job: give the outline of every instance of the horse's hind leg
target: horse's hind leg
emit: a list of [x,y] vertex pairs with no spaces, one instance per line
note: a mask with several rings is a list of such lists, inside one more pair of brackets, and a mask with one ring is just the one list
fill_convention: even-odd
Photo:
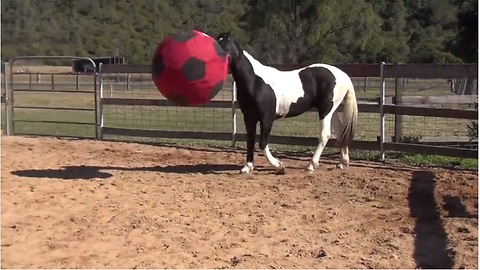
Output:
[[[342,132],[343,125],[342,124],[338,112],[337,112],[333,114],[332,122],[333,128],[335,132],[336,136],[336,139],[339,140],[341,136]],[[346,146],[340,148],[341,151],[340,162],[337,166],[337,168],[343,169],[347,167],[349,163],[349,148]]]
[[319,164],[320,157],[327,143],[331,136],[331,125],[332,113],[328,113],[324,118],[319,121],[319,125],[320,133],[319,143],[315,152],[309,164],[308,165],[306,170],[309,172],[313,172],[315,169]]
[[274,118],[265,118],[267,119],[262,119],[260,122],[260,137],[259,146],[260,148],[264,153],[270,164],[276,168],[277,172],[277,173],[281,174],[284,173],[284,167],[282,163],[271,154],[268,144],[269,139],[274,120]]

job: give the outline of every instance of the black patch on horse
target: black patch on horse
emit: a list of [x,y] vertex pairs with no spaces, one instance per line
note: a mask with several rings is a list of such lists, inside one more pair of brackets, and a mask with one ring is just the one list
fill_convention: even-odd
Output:
[[[305,95],[305,97],[300,99],[312,100],[307,96],[317,95],[313,102],[312,106],[318,108],[319,118],[322,119],[329,113],[333,106],[333,90],[336,85],[336,80],[334,75],[329,69],[322,67],[309,67],[299,72],[299,76],[302,82]],[[304,106],[307,106],[300,101],[292,104],[290,108],[292,115],[298,111],[299,114],[305,111]]]
[[217,41],[214,41],[213,43],[216,53],[222,60],[225,59],[226,55],[226,53]]

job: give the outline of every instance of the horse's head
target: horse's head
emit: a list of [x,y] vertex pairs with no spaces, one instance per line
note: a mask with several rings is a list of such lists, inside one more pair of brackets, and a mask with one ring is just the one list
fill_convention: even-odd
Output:
[[235,61],[240,54],[240,50],[238,46],[230,36],[230,32],[223,32],[218,35],[217,40],[217,41],[226,53],[231,61]]

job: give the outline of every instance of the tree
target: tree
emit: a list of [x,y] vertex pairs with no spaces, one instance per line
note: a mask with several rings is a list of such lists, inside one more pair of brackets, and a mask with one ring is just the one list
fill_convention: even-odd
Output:
[[257,1],[253,3],[248,17],[250,26],[254,25],[257,27],[248,29],[252,32],[252,44],[255,48],[257,53],[263,61],[270,62],[306,63],[316,61],[333,62],[331,61],[342,62],[355,61],[355,52],[367,44],[379,29],[380,21],[377,15],[373,11],[371,5],[363,1],[320,1],[308,0],[306,1]]
[[478,63],[478,1],[466,1],[464,0],[457,3],[459,10],[457,17],[458,20],[456,36],[451,46],[453,53],[460,58],[465,62],[472,63]]
[[409,9],[409,23],[408,25],[410,36],[408,44],[411,49],[408,61],[422,63],[457,63],[461,61],[448,50],[449,45],[455,34],[456,14],[457,9],[452,1],[423,0],[416,3],[412,1],[406,2]]
[[328,63],[403,62],[477,62],[477,29],[478,2],[470,0],[426,0],[409,1],[399,0],[301,0],[191,0],[187,1],[167,0],[162,1],[140,0],[85,0],[81,1],[59,0],[52,1],[30,0],[2,0],[1,10],[2,60],[8,60],[17,55],[51,54],[58,55],[66,54],[91,57],[110,55],[126,56],[128,62],[142,64],[150,63],[153,52],[163,38],[181,29],[198,29],[214,37],[220,32],[229,31],[250,52],[265,63],[301,63],[324,62]]

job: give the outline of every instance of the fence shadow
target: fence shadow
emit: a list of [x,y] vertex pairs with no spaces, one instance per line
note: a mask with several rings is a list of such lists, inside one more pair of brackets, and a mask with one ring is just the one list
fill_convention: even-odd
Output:
[[[139,167],[98,166],[67,166],[57,169],[41,169],[19,170],[10,172],[14,175],[22,177],[43,178],[50,178],[68,180],[74,180],[79,179],[83,180],[96,179],[106,179],[112,177],[112,174],[104,171],[105,170],[136,171],[145,171],[169,173],[174,173],[187,174],[191,173],[210,174],[222,174],[230,172],[237,172],[242,166],[227,164],[195,164],[191,165],[181,165],[161,166]],[[262,170],[261,166],[259,169]]]
[[415,236],[414,259],[416,264],[416,268],[452,268],[454,263],[454,251],[448,248],[448,243],[447,234],[443,226],[442,221],[434,194],[435,192],[435,176],[432,172],[426,171],[414,171],[412,174],[412,180],[408,195],[408,199],[411,217],[415,218],[415,226],[414,230]]

